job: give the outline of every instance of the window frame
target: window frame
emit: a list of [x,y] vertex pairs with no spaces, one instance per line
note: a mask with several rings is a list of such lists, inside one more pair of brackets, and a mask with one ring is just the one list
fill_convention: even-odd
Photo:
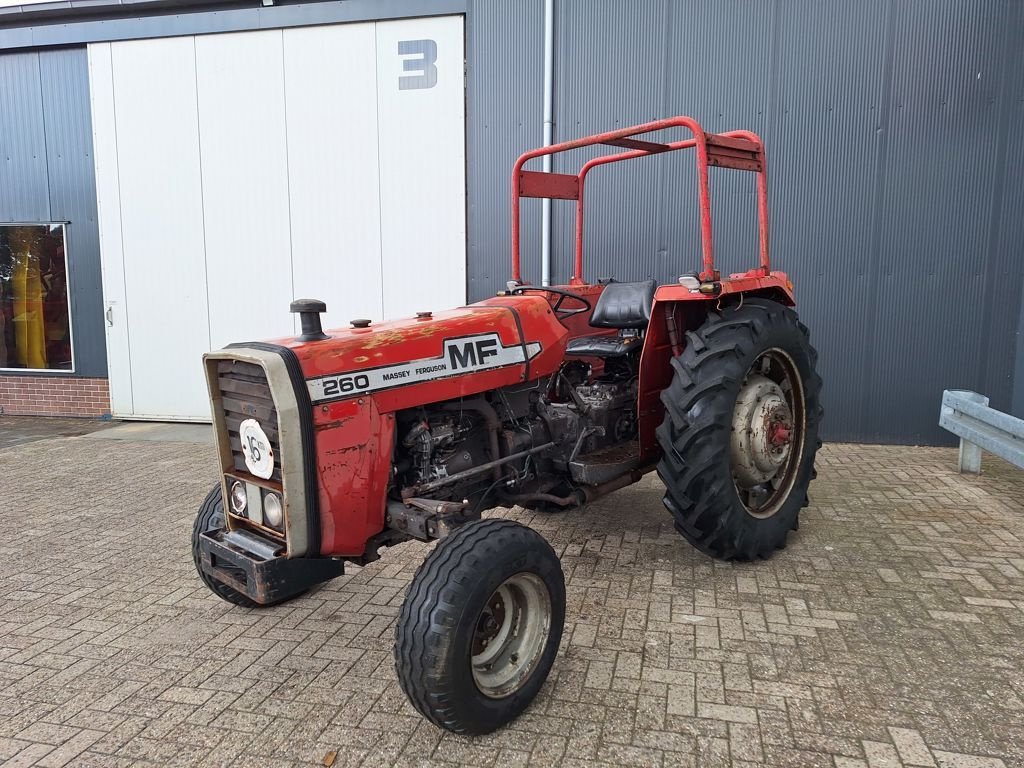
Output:
[[73,375],[77,372],[74,326],[74,319],[72,311],[72,296],[71,277],[69,265],[69,248],[68,233],[69,221],[46,221],[22,222],[0,221],[0,227],[27,227],[31,226],[55,228],[59,226],[62,232],[67,300],[68,308],[68,330],[71,353],[71,368],[16,368],[0,366],[0,375]]

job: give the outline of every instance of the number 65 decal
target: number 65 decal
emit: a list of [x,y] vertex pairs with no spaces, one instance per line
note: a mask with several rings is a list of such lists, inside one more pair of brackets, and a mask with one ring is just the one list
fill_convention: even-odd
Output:
[[400,56],[415,56],[415,58],[405,58],[402,62],[403,72],[416,74],[399,76],[399,89],[404,90],[433,88],[437,81],[437,70],[435,65],[437,57],[437,46],[435,41],[431,39],[399,41],[398,52]]

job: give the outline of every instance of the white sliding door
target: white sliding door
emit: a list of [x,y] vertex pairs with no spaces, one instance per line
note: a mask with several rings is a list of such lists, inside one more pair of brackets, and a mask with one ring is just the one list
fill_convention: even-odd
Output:
[[[102,263],[107,310],[112,409],[115,415],[143,414],[168,419],[195,417],[206,408],[206,394],[196,355],[210,345],[202,183],[201,179],[194,48],[192,38],[173,38],[93,46],[92,63]],[[104,103],[107,82],[111,89],[109,102]]]
[[296,298],[321,298],[329,309],[323,320],[325,327],[343,326],[353,318],[381,318],[383,314],[380,237],[381,232],[375,44],[374,24],[358,24],[284,30],[289,165],[292,182],[292,257]]
[[207,420],[208,407],[199,359],[203,352],[234,342],[291,335],[296,325],[287,308],[293,298],[321,298],[328,303],[325,327],[344,326],[352,318],[398,318],[425,309],[442,309],[465,302],[465,137],[462,16],[94,44],[89,49],[112,410],[118,417]]

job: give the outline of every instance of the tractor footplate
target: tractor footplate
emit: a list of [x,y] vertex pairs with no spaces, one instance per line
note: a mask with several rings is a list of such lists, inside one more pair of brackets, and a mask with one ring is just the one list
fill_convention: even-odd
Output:
[[623,444],[609,446],[580,456],[568,464],[573,481],[586,485],[599,485],[621,476],[640,467],[641,463],[639,444],[635,441],[630,441]]
[[204,572],[260,604],[273,604],[304,591],[315,585],[344,574],[343,561],[327,558],[292,558],[273,554],[276,544],[253,535],[242,536],[221,529],[202,533],[199,538],[201,565]]

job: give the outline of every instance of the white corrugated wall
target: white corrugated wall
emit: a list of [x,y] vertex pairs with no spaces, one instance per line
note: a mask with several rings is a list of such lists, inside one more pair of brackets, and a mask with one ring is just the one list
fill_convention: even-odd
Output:
[[466,301],[464,32],[462,16],[91,44],[89,54],[112,408],[117,417],[206,419],[208,408],[198,357],[205,351],[235,341],[290,335],[295,328],[287,306],[294,297],[319,297],[328,303],[327,327],[346,324],[351,318],[394,318],[462,304]]

